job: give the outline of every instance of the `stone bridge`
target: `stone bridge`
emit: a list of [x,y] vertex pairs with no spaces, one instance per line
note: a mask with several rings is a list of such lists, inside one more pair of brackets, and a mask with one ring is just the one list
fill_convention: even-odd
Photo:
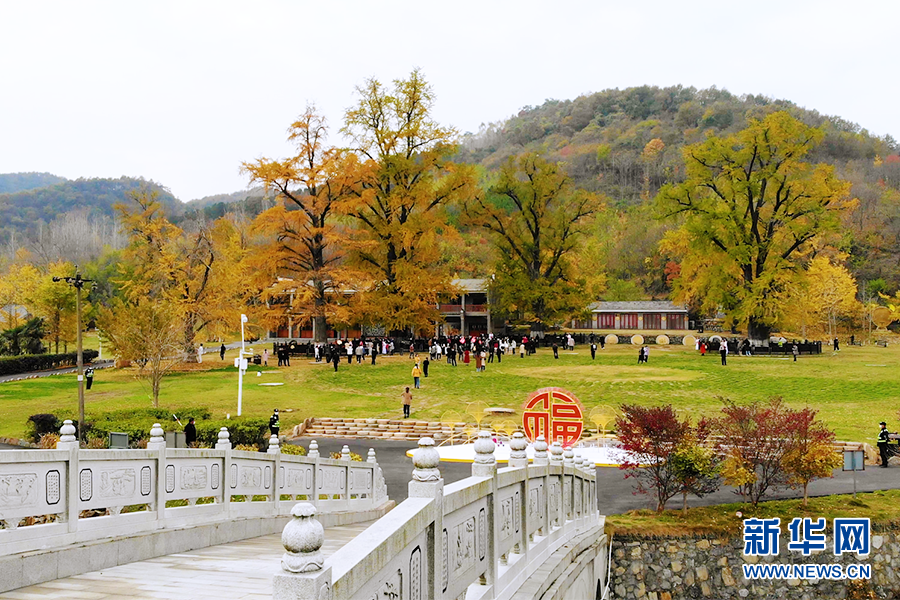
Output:
[[267,454],[232,450],[227,429],[222,428],[215,449],[166,449],[163,430],[155,424],[146,450],[79,450],[71,420],[61,428],[61,439],[55,450],[6,450],[0,453],[0,592],[114,566],[278,532],[290,521],[290,511],[299,499],[314,504],[326,525],[343,525],[372,520],[385,514],[394,505],[388,498],[382,473],[372,450],[367,462],[351,461],[348,449],[340,459],[321,458],[314,445],[307,456],[284,455],[279,452],[278,438],[271,437]]
[[413,457],[413,478],[409,485],[409,498],[325,560],[320,550],[325,540],[316,507],[307,503],[296,504],[282,537],[286,552],[274,580],[274,600],[336,600],[516,599],[559,598],[582,600],[602,597],[607,574],[608,544],[603,530],[604,520],[597,509],[594,464],[586,463],[556,442],[550,448],[541,436],[535,443],[534,464],[528,465],[525,440],[519,432],[511,442],[510,467],[498,469],[494,455],[494,444],[488,432],[481,432],[475,445],[476,454],[471,477],[445,486],[439,472],[439,456],[430,437],[421,439]]

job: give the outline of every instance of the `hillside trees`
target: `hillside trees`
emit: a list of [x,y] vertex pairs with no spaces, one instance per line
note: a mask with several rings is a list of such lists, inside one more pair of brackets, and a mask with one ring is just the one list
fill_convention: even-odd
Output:
[[449,159],[456,151],[455,130],[441,126],[432,119],[434,93],[419,70],[414,70],[407,79],[396,80],[390,90],[373,78],[357,89],[359,102],[346,112],[343,131],[352,141],[352,149],[360,158],[358,166],[352,173],[354,193],[342,205],[342,210],[359,227],[348,240],[350,265],[358,270],[358,293],[353,295],[345,321],[366,324],[381,324],[390,329],[411,328],[417,330],[426,329],[438,316],[436,305],[440,296],[452,293],[449,270],[440,266],[438,237],[448,227],[444,209],[474,194],[475,179],[472,166],[453,164]]
[[839,228],[841,215],[855,204],[849,197],[850,185],[837,177],[832,166],[822,164],[812,165],[802,160],[811,148],[822,139],[823,133],[798,121],[785,112],[777,112],[758,120],[751,120],[749,127],[729,137],[711,137],[705,142],[684,149],[686,176],[683,183],[664,186],[657,197],[658,206],[665,216],[682,217],[687,249],[676,285],[676,293],[680,300],[690,302],[695,299],[706,310],[726,309],[732,322],[748,322],[748,336],[754,340],[766,340],[781,311],[786,283],[793,277],[799,258],[820,237]]
[[529,153],[509,160],[502,168],[497,179],[486,194],[476,196],[465,205],[465,212],[469,223],[489,231],[495,242],[499,255],[492,292],[494,302],[503,310],[539,327],[581,311],[595,298],[603,282],[602,273],[596,269],[590,273],[578,271],[574,259],[579,249],[588,219],[602,207],[602,201],[598,195],[574,188],[563,168],[535,154]]
[[[266,286],[267,296],[275,301],[277,295],[293,294],[292,313],[312,317],[314,338],[317,343],[326,342],[328,318],[334,315],[336,296],[333,291],[340,288],[343,235],[337,223],[339,203],[347,198],[350,188],[348,174],[354,172],[351,166],[354,156],[326,145],[327,129],[325,119],[317,113],[314,106],[308,106],[303,114],[289,127],[289,138],[297,147],[297,155],[280,161],[262,158],[242,166],[253,182],[264,186],[266,193],[273,189],[278,195],[280,204],[262,213],[256,220],[254,228],[272,241],[258,251],[260,272],[271,281],[279,282],[274,286]],[[281,303],[271,302],[275,309],[268,319],[275,329],[285,317]],[[291,276],[290,281],[277,281],[278,270]]]

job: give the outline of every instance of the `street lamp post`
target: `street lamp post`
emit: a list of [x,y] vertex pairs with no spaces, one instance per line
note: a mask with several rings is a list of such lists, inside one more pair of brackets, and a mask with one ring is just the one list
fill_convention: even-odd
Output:
[[82,321],[81,306],[81,291],[85,283],[91,282],[94,280],[83,279],[77,271],[75,277],[54,277],[51,279],[55,282],[63,281],[72,286],[76,289],[76,310],[77,332],[77,370],[79,413],[79,421],[78,432],[80,440],[84,441],[85,413],[84,388],[83,359]]

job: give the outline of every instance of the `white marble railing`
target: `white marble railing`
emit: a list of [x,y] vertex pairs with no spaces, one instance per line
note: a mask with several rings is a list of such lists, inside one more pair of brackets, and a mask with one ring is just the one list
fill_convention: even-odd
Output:
[[413,479],[409,484],[409,498],[324,561],[320,549],[325,539],[322,527],[315,519],[316,507],[298,503],[282,537],[286,551],[282,560],[282,571],[275,575],[274,594],[276,600],[401,598],[413,600],[469,598],[510,598],[533,572],[567,541],[601,524],[595,496],[595,468],[555,443],[550,450],[541,436],[535,443],[535,464],[529,464],[525,452],[527,443],[520,433],[514,436],[509,468],[497,469],[490,434],[481,432],[475,446],[476,454],[471,477],[444,487],[439,471],[439,457],[431,438],[422,438],[414,455]]
[[[216,449],[166,449],[162,428],[155,424],[147,450],[80,450],[70,421],[66,421],[56,450],[13,450],[0,453],[0,556],[118,536],[170,528],[230,521],[239,518],[288,516],[298,500],[308,501],[324,512],[359,511],[377,508],[388,500],[382,473],[371,450],[367,462],[351,461],[347,448],[340,459],[321,458],[313,441],[309,456],[281,455],[277,438],[270,439],[268,454],[232,450],[227,430],[222,427]],[[106,509],[104,516],[81,517],[83,512]],[[167,507],[167,501],[187,501],[185,506]],[[32,517],[41,524],[25,525]],[[124,507],[138,508],[132,512],[121,512]]]

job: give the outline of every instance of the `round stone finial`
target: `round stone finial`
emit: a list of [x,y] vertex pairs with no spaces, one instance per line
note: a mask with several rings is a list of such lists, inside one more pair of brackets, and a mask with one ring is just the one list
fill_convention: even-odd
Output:
[[279,440],[277,435],[272,434],[269,439],[267,454],[280,454]]
[[351,459],[351,453],[348,445],[343,445],[341,452],[341,460],[348,461],[352,460]]
[[324,558],[321,552],[321,548],[324,543],[324,528],[316,518],[316,509],[311,503],[297,503],[291,511],[292,518],[285,527],[282,534],[282,542],[285,549],[281,562],[283,570],[294,573],[312,572],[320,570],[324,563]]
[[377,463],[376,454],[376,453],[373,447],[368,450],[367,461],[369,463]]
[[150,439],[146,448],[153,450],[165,448],[166,444],[164,436],[166,434],[159,423],[154,423],[150,432]]
[[414,469],[412,474],[415,481],[424,482],[441,480],[440,473],[438,467],[440,460],[440,456],[435,447],[434,439],[428,437],[422,437],[418,443],[418,447],[413,454],[413,459]]
[[492,439],[490,432],[486,431],[479,431],[478,436],[474,444],[475,456],[474,463],[479,464],[492,465],[496,463],[494,453],[496,446]]
[[559,441],[554,441],[550,447],[550,464],[562,466],[564,461],[563,457],[564,455],[564,451]]
[[60,442],[72,442],[76,441],[75,435],[76,429],[74,425],[72,420],[65,420],[60,430]]
[[533,445],[534,451],[534,465],[546,465],[549,463],[548,452],[548,445],[543,435],[539,435],[535,440]]
[[512,467],[521,467],[526,466],[528,461],[526,452],[528,443],[522,432],[516,431],[510,440],[510,456],[509,465]]
[[221,427],[217,435],[216,449],[230,449],[231,447],[230,434],[226,427]]
[[563,462],[564,466],[574,466],[574,452],[571,447],[569,447],[564,449],[563,458]]
[[318,444],[316,440],[311,440],[309,446],[307,456],[310,458],[319,458],[320,456]]

